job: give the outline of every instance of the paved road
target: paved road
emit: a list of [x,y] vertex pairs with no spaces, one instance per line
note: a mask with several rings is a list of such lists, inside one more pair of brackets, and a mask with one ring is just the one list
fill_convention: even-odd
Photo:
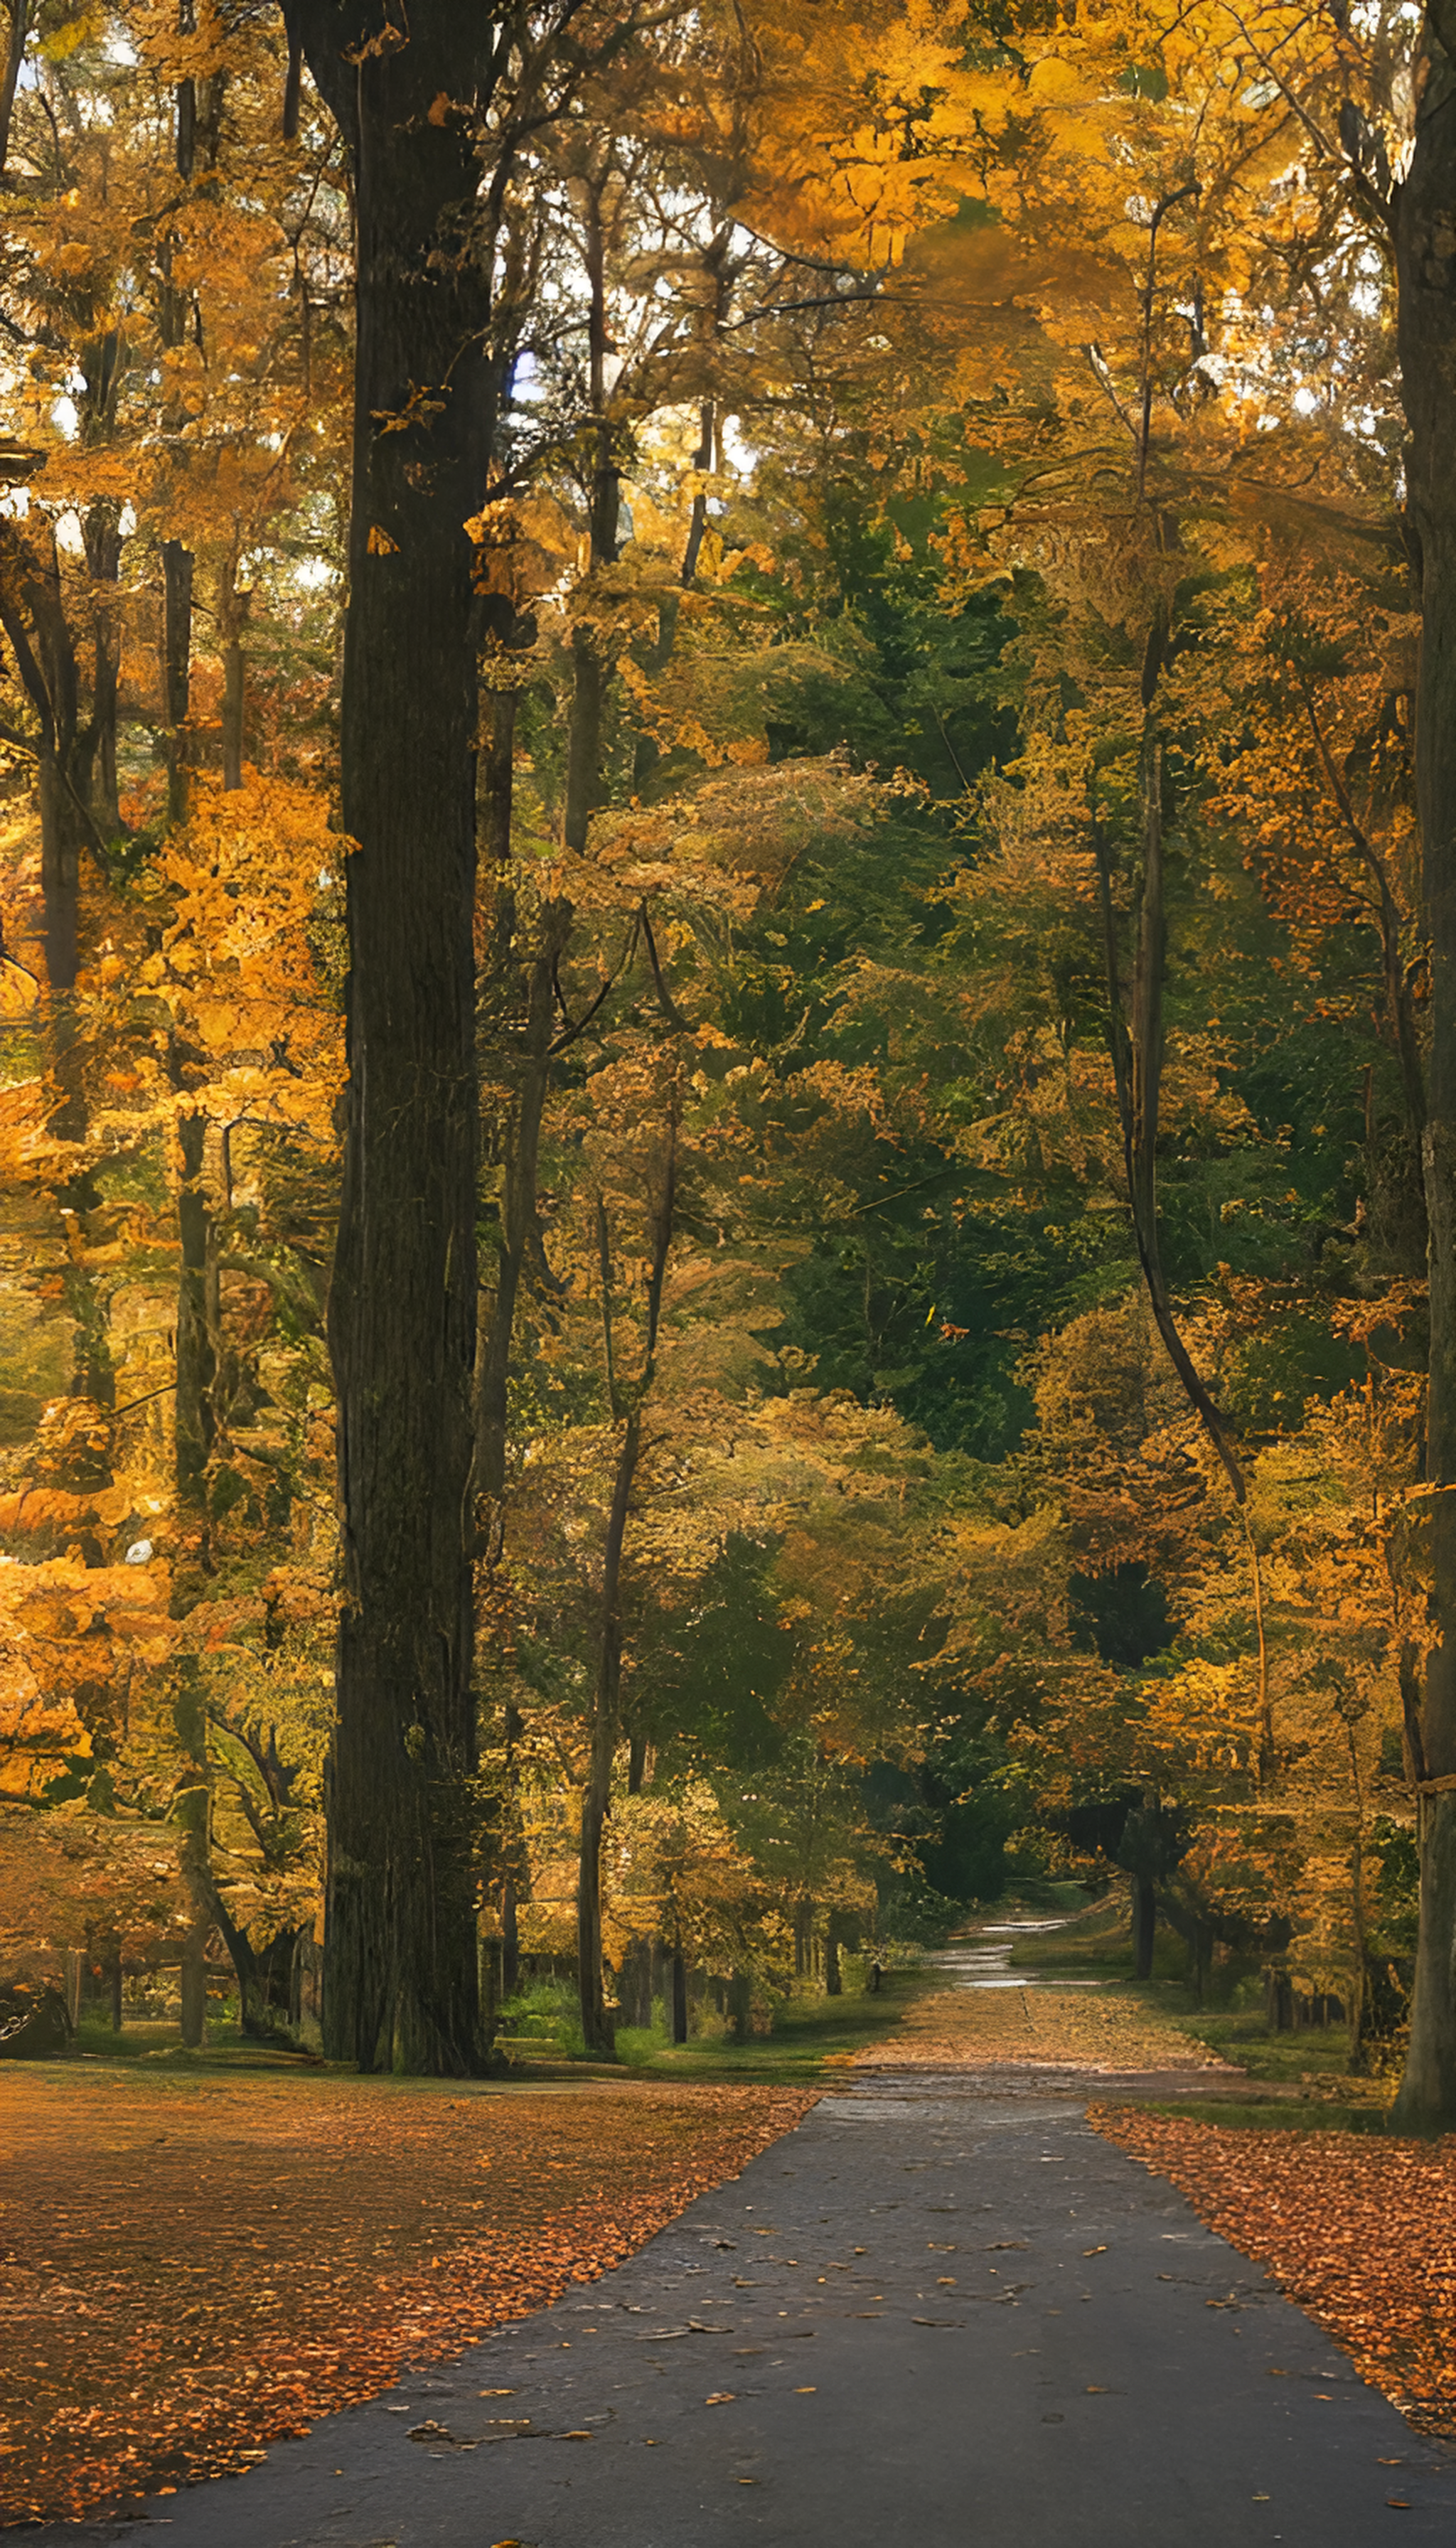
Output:
[[[411,2375],[371,2405],[331,2417],[252,2474],[148,2502],[140,2518],[166,2527],[165,2548],[1361,2548],[1456,2540],[1456,2453],[1417,2439],[1314,2325],[1162,2183],[1087,2130],[1078,2094],[905,2072],[855,2082],[611,2275],[485,2341],[458,2364]],[[94,2522],[29,2534],[61,2548],[118,2534]]]

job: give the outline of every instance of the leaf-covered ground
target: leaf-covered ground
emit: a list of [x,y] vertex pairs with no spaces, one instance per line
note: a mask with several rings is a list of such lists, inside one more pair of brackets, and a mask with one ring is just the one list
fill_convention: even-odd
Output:
[[51,2066],[0,2075],[5,2160],[0,2192],[0,2520],[60,2518],[159,2488],[247,2467],[271,2441],[389,2385],[405,2363],[437,2358],[608,2268],[799,2120],[813,2096],[777,2088],[596,2081],[558,2089],[451,2087],[316,2076],[185,2077]]
[[1433,2143],[1345,2134],[1237,2130],[1125,2108],[1093,2107],[1088,2118],[1100,2132],[1175,2185],[1208,2224],[1258,2264],[1347,2351],[1361,2377],[1389,2397],[1422,2432],[1456,2435],[1456,2136]]
[[1115,2072],[1224,2067],[1212,2050],[1131,1998],[1116,1992],[1039,1987],[932,1991],[911,2002],[891,2045],[873,2048],[856,2058],[873,2065],[945,2067],[1000,2061],[1042,2062]]

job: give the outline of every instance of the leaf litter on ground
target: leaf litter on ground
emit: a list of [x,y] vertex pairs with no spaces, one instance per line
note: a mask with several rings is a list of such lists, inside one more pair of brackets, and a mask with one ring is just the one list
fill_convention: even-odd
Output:
[[1209,2046],[1180,2031],[1130,1997],[1037,1985],[1032,1987],[931,1991],[909,2002],[892,2042],[874,2046],[854,2056],[855,2067],[953,2066],[1009,2061],[1139,2072],[1159,2068],[1228,2068]]
[[1257,2264],[1341,2346],[1362,2379],[1388,2397],[1422,2434],[1456,2436],[1456,2135],[1432,2141],[1332,2132],[1306,2133],[1238,2128],[1104,2105],[1088,2108],[1088,2120],[1098,2131],[1179,2189],[1209,2227]]
[[406,2366],[438,2360],[606,2271],[801,2119],[814,2094],[761,2086],[596,2081],[558,2091],[418,2088],[336,2076],[145,2079],[55,2066],[4,2078],[6,2162],[0,2200],[6,2338],[0,2363],[0,2521],[57,2520],[257,2464],[273,2441],[390,2387]]

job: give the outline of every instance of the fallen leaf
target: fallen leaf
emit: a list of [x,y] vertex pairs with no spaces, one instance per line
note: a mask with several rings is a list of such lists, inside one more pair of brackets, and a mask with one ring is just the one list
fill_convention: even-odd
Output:
[[713,2407],[726,2403],[734,2402],[736,2393],[726,2392],[710,2394],[704,2401],[706,2406]]
[[[1092,2106],[1088,2123],[1180,2189],[1206,2224],[1254,2262],[1347,2352],[1359,2376],[1390,2398],[1417,2432],[1456,2435],[1456,2349],[1450,2338],[1450,2223],[1456,2208],[1456,2138],[1430,2142],[1393,2136],[1247,2130],[1107,2106]],[[1292,2376],[1273,2366],[1269,2376]]]
[[[0,2524],[62,2521],[254,2466],[267,2445],[370,2398],[398,2405],[405,2367],[448,2361],[498,2328],[597,2280],[803,2117],[812,2095],[752,2085],[585,2082],[569,2102],[527,2086],[500,2100],[440,2101],[423,2085],[266,2071],[166,2081],[166,2139],[158,2137],[157,2082],[99,2064],[50,2077],[7,2076],[8,2313],[0,2372],[0,2428],[17,2448],[0,2460]],[[474,2449],[439,2417],[414,2447]],[[55,2309],[57,2287],[84,2295],[84,2308]],[[206,2253],[208,2276],[186,2279]],[[478,2394],[509,2400],[503,2384]]]

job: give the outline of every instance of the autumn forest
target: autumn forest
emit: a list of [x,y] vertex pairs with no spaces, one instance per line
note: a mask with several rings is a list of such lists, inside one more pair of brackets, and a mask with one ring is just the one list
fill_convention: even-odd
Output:
[[0,2023],[49,2044],[164,2006],[189,2047],[221,2027],[366,2070],[480,2076],[535,1998],[597,2060],[713,2026],[747,2041],[797,1991],[856,1989],[982,1904],[1077,1884],[1126,1901],[1136,1971],[1346,2037],[1350,2072],[1388,2080],[1406,2131],[1456,2129],[1456,24],[1449,3],[1249,0],[4,0],[0,128]]

